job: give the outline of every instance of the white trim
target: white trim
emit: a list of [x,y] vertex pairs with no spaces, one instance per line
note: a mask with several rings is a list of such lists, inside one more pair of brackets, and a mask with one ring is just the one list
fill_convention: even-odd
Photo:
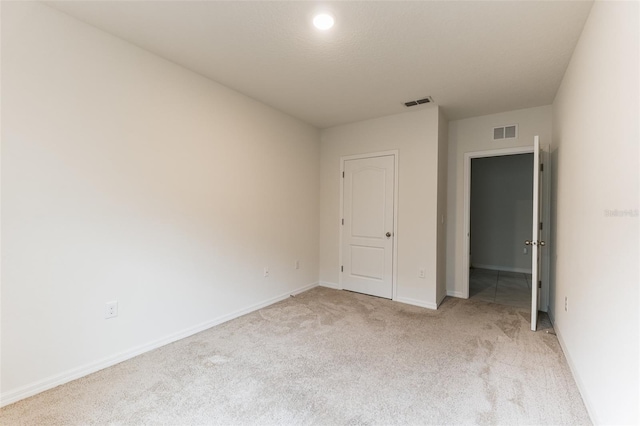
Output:
[[[316,282],[299,288],[292,291],[292,292],[281,295],[276,297],[277,300],[271,303],[268,303],[261,307],[265,307],[282,300],[286,300],[287,296],[292,296],[290,295],[296,296],[307,291],[319,286],[319,282]],[[258,309],[253,309],[243,314],[239,315],[240,316],[262,308],[256,308]],[[246,309],[251,309],[250,307]]]
[[500,149],[482,151],[468,152],[464,154],[463,189],[464,210],[463,217],[463,224],[462,245],[463,251],[462,266],[463,298],[469,299],[469,244],[470,222],[470,203],[471,171],[471,159],[476,158],[493,157],[529,153],[533,153],[533,146],[526,146],[524,147],[519,147]]
[[436,310],[438,306],[437,304],[432,303],[419,300],[410,298],[401,297],[397,297],[394,301],[401,303],[412,305],[429,309]]
[[531,246],[532,278],[531,293],[531,329],[534,333],[537,329],[538,319],[539,299],[538,282],[541,281],[540,270],[540,247],[537,242],[541,240],[539,227],[540,219],[540,165],[541,163],[539,137],[537,134],[534,138],[533,182],[533,206],[531,240],[533,242]]
[[532,272],[531,268],[525,268],[513,267],[493,265],[481,264],[477,264],[473,263],[472,265],[474,268],[501,271],[520,273],[531,274]]
[[450,291],[448,290],[446,294],[447,296],[460,298],[467,299],[469,298],[467,297],[465,297],[464,293],[460,291]]
[[577,373],[577,370],[570,354],[558,329],[553,327],[564,355],[566,359],[573,377],[576,383],[583,402],[591,420],[594,425],[603,424],[597,416],[593,405],[589,399],[587,398],[586,387]]
[[14,390],[0,394],[0,407],[5,406],[93,373],[163,346],[185,338],[223,323],[263,308],[288,298],[292,295],[296,295],[318,286],[317,282],[299,288],[293,291],[285,293],[250,306],[169,335],[151,342],[130,349],[66,371],[49,377],[31,384],[26,385]]
[[440,298],[437,302],[436,305],[436,309],[438,308],[447,296],[447,295],[446,291]]
[[[397,296],[397,286],[398,262],[397,258],[398,212],[398,190],[399,186],[398,182],[399,170],[399,150],[385,151],[345,156],[340,156],[340,189],[339,218],[344,218],[344,179],[342,178],[345,168],[345,161],[359,159],[371,158],[387,156],[394,156],[394,213],[393,236],[393,255],[392,288],[392,300],[396,300]],[[343,228],[343,226],[339,221],[338,225],[339,229],[339,253],[338,266],[342,265]],[[338,288],[342,290],[342,273],[338,271],[339,275]]]
[[339,284],[324,281],[320,281],[319,284],[319,286],[338,290],[342,290],[342,289]]

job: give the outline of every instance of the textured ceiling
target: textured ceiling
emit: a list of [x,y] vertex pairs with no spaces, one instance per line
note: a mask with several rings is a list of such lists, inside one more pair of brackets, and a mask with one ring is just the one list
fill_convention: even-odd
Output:
[[[266,2],[114,1],[55,1],[46,4],[316,126],[321,128],[406,111],[403,102],[431,95],[451,120],[552,103],[554,97],[593,2],[560,1],[456,2],[452,1],[392,2]],[[317,31],[311,23],[314,12],[328,9],[337,19],[334,28],[326,32]]]

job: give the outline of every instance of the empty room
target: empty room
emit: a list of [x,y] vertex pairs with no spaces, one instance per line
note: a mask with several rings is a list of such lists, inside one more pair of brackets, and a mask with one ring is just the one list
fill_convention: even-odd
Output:
[[373,2],[253,1],[1,1],[0,6],[0,425],[170,424],[174,425],[519,424],[585,424],[634,425],[640,423],[640,172],[640,3],[635,1],[413,1]]

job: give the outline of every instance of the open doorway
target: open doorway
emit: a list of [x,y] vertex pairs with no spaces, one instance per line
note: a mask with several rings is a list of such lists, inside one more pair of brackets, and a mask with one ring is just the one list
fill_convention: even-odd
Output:
[[471,158],[471,164],[469,224],[470,228],[469,243],[469,298],[527,309],[531,308],[532,256],[530,247],[524,245],[524,241],[530,238],[533,218],[532,212],[533,200],[533,153],[518,154]]
[[531,331],[537,331],[538,311],[548,312],[549,288],[549,252],[547,244],[549,233],[549,192],[550,172],[548,166],[548,147],[541,148],[539,137],[535,136],[531,147],[518,147],[485,151],[464,153],[463,189],[464,193],[464,231],[462,241],[463,254],[462,263],[463,294],[465,298],[469,298],[469,280],[471,261],[470,237],[471,195],[471,164],[473,159],[479,158],[496,157],[533,153],[533,163],[531,169],[533,177],[532,200],[532,216],[530,237],[523,241],[520,249],[523,253],[526,245],[531,251],[531,262],[532,276],[530,284],[531,294],[530,300],[531,304]]

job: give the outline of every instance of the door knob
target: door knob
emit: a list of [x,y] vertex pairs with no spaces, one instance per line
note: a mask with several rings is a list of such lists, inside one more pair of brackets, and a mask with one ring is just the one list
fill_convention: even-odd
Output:
[[532,245],[532,242],[530,240],[526,240],[524,243],[526,245]]
[[391,233],[389,232],[387,232],[386,235],[387,238],[390,238],[391,237]]
[[545,246],[547,244],[543,241],[539,241],[539,245],[541,246]]

